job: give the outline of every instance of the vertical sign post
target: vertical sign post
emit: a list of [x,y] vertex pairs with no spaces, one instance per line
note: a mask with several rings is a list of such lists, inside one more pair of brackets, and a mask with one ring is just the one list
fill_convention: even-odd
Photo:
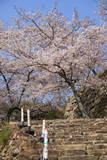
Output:
[[31,125],[30,122],[30,111],[31,110],[27,109],[27,119],[28,129],[30,130]]
[[24,126],[24,111],[22,106],[21,111],[21,125]]
[[43,120],[42,130],[42,134],[41,137],[44,138],[45,128],[46,122],[47,121]]
[[44,134],[44,142],[43,155],[43,160],[48,160],[48,133],[47,129],[45,129]]

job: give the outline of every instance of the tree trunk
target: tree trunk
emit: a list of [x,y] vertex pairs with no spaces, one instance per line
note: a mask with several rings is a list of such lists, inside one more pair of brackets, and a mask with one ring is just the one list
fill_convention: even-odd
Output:
[[76,90],[74,86],[72,84],[71,88],[73,93],[78,105],[78,107],[81,113],[84,118],[90,118],[87,114],[87,113],[84,108],[83,103],[82,105],[81,99]]

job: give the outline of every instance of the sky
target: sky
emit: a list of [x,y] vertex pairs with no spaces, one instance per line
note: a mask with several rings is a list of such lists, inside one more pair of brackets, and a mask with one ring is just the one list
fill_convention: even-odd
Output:
[[[15,7],[18,8],[23,8],[28,11],[34,11],[39,8],[41,8],[44,13],[45,10],[45,12],[52,8],[54,5],[55,0],[0,0],[0,21],[2,21],[6,22],[10,24],[12,23],[12,18],[17,16],[15,9]],[[98,0],[57,0],[58,7],[59,9],[66,17],[71,18],[72,16],[73,9],[76,8],[79,12],[82,18],[83,17],[87,17],[87,16],[92,18],[93,19],[98,20],[98,17],[96,13],[97,8],[97,4],[96,1]]]

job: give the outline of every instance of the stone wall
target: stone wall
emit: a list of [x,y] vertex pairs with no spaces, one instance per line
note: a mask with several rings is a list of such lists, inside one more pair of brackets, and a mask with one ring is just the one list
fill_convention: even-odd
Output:
[[81,115],[78,109],[77,103],[74,97],[73,96],[71,97],[70,98],[67,104],[66,104],[64,116],[66,119],[70,119],[79,118],[81,117]]
[[[67,120],[49,120],[47,121],[47,125],[49,136],[49,160],[107,160],[107,119],[74,119],[69,121]],[[2,151],[1,155],[0,160],[38,160],[42,156],[43,144],[41,144],[38,140],[41,136],[42,121],[35,121],[33,122],[32,123],[32,128],[35,132],[35,136],[32,136],[25,133],[25,132],[27,128],[21,129],[18,128],[16,124],[14,124],[14,127],[13,132],[10,139],[8,143]]]
[[[107,91],[106,91],[103,89],[96,89],[90,88],[86,88],[83,90],[81,89],[78,94],[80,95],[82,103],[87,113],[90,118],[102,118],[107,117]],[[71,96],[66,106],[65,113],[65,117],[70,119],[77,118],[82,118],[82,116],[79,110],[78,109],[77,103],[76,102],[75,97]]]

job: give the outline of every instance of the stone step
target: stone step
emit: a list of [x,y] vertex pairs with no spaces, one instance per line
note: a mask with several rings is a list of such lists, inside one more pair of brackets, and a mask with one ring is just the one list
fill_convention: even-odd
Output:
[[[83,128],[83,127],[80,126],[80,127],[77,126],[73,127],[69,125],[70,126],[64,125],[60,125],[62,126],[47,126],[48,130],[50,130],[50,132],[57,130],[59,132],[63,131],[66,132],[72,131],[70,132],[74,133],[78,133],[78,132],[86,134],[99,133],[97,134],[102,133],[106,134],[107,132],[107,126],[99,127],[101,126],[97,127],[93,126],[91,127],[87,126]],[[38,126],[34,125],[30,126],[36,131],[39,131],[37,130],[41,131],[42,129],[42,125]]]
[[[79,155],[75,156],[63,156],[58,158],[58,160],[98,160],[99,157],[97,156],[91,156],[83,155],[85,156]],[[50,160],[51,160],[51,159],[50,158]]]
[[[60,120],[60,119],[56,120],[46,120],[47,125],[54,126],[62,126],[60,125],[70,126],[71,124],[72,128],[74,126],[82,126],[86,127],[89,126],[90,127],[94,125],[96,127],[101,127],[105,125],[105,127],[107,123],[107,119],[73,119],[71,122],[65,119]],[[36,125],[34,126],[40,125],[38,126],[42,125],[42,120],[38,120],[36,121],[31,121],[31,125]],[[19,124],[19,122],[10,122],[10,124],[15,125]]]
[[82,150],[62,150],[64,151],[60,150],[53,150],[55,149],[51,150],[53,149],[49,150],[51,149],[48,150],[49,156],[51,155],[52,156],[62,157],[60,156],[67,156],[80,155],[87,155],[87,152],[86,151],[81,149]]
[[[75,119],[71,121],[71,122],[67,120],[50,120],[46,121],[46,125],[48,129],[49,144],[48,148],[49,160],[107,160],[107,119],[79,119]],[[5,151],[4,154],[4,158],[3,160],[40,160],[38,159],[42,156],[43,148],[43,144],[39,143],[38,140],[41,136],[42,128],[42,121],[32,121],[31,124],[32,124],[31,128],[35,131],[35,136],[32,136],[25,134],[25,130],[19,130],[19,128],[18,127],[19,134],[17,131],[17,136],[15,136],[16,131],[12,139],[11,137],[12,145],[10,142],[10,149],[12,150],[17,150],[18,145],[19,145],[21,150],[20,151],[19,157],[16,159],[15,158],[7,159],[5,157]],[[14,149],[13,144],[14,146],[16,142],[17,144],[15,149]],[[14,124],[15,126],[18,124]],[[20,141],[21,143],[17,142]],[[8,158],[8,153],[7,156]]]

